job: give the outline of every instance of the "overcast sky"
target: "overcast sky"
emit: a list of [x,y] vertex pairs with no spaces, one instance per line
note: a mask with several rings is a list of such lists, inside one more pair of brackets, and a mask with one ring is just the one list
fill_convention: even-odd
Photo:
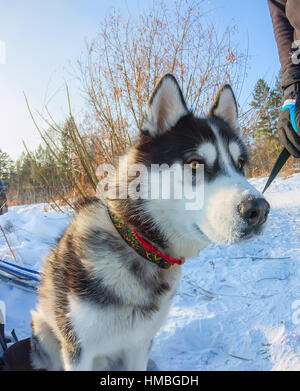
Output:
[[[95,37],[100,23],[112,7],[119,9],[124,15],[134,17],[150,8],[152,4],[152,0],[13,0],[0,0],[0,48],[5,42],[6,52],[6,64],[0,64],[0,148],[16,160],[23,150],[22,138],[31,150],[36,148],[40,139],[27,110],[23,94],[25,92],[33,110],[41,111],[44,105],[48,105],[53,116],[59,121],[67,111],[65,93],[65,81],[69,84],[75,113],[80,113],[82,102],[77,83],[72,74],[71,67],[84,52],[85,41]],[[232,23],[238,24],[239,30],[239,45],[242,50],[249,49],[250,59],[248,76],[243,88],[240,103],[244,104],[251,93],[257,78],[264,77],[269,83],[273,81],[280,68],[275,40],[266,0],[243,1],[239,0],[206,0],[212,10],[207,17],[221,29]]]

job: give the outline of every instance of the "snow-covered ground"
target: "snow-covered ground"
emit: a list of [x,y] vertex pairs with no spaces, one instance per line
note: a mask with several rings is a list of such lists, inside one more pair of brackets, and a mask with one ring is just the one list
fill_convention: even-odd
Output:
[[[272,207],[267,231],[264,235],[250,242],[232,246],[211,246],[206,249],[195,259],[187,261],[183,267],[183,277],[171,309],[168,319],[155,340],[151,355],[161,370],[300,370],[300,173],[286,180],[278,179],[267,192],[266,196]],[[10,208],[8,215],[0,216],[0,223],[4,229],[20,264],[37,270],[41,268],[43,258],[71,220],[68,215],[51,211],[45,213],[43,204]],[[21,339],[30,335],[30,309],[35,306],[36,295],[6,284],[0,280],[0,300],[5,300],[7,307],[7,330],[14,328]],[[0,236],[0,259],[11,260],[4,238]],[[251,181],[258,189],[262,189],[266,179],[260,178]]]

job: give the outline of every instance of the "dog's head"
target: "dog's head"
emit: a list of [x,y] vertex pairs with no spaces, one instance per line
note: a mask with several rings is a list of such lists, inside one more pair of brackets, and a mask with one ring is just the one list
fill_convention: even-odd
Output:
[[[128,157],[130,164],[141,163],[147,167],[148,173],[152,165],[162,165],[162,171],[172,166],[177,174],[183,173],[186,167],[191,167],[191,175],[186,177],[184,184],[192,194],[195,189],[204,197],[196,197],[197,207],[187,208],[187,204],[190,200],[184,196],[190,192],[183,192],[181,199],[170,196],[165,199],[161,196],[127,201],[126,206],[128,214],[140,216],[140,223],[144,217],[149,229],[154,228],[166,238],[171,254],[178,256],[193,256],[208,243],[213,242],[218,244],[233,243],[260,233],[266,222],[269,210],[269,205],[264,198],[245,178],[245,169],[247,162],[247,155],[238,124],[238,111],[235,96],[230,86],[226,85],[220,90],[207,118],[199,118],[189,111],[178,83],[172,75],[167,74],[159,82],[149,102],[147,114],[144,125],[136,144],[129,152]],[[157,173],[152,175],[151,182],[140,174],[141,183],[159,184]],[[184,175],[173,177],[173,185],[181,186]],[[202,169],[204,174],[202,178],[196,174]],[[197,187],[199,180],[203,186]]]

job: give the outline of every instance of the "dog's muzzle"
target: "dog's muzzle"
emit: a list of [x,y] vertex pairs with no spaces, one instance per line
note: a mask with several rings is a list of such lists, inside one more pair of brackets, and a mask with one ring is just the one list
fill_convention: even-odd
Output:
[[238,206],[238,211],[243,220],[247,223],[247,227],[244,232],[245,236],[255,231],[263,225],[266,221],[270,210],[270,206],[268,202],[263,198],[255,198],[251,197],[241,202]]

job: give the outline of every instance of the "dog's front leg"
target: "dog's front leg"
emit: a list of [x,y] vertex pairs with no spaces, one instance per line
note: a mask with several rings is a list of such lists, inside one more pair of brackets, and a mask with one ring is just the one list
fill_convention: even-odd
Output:
[[89,371],[93,370],[93,356],[92,356],[85,351],[76,352],[76,354],[72,353],[70,353],[69,349],[63,348],[62,351],[62,355],[64,367],[65,372],[66,371]]
[[124,369],[128,371],[146,371],[148,362],[151,344],[151,341],[145,341],[145,342],[138,346],[132,348],[126,349],[123,353],[123,361]]

